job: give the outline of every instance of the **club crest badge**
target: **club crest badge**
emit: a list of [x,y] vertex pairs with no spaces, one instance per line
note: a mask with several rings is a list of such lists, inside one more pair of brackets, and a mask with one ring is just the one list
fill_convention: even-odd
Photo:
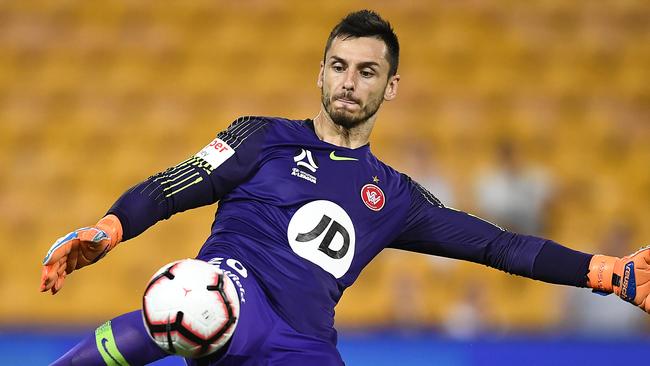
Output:
[[379,211],[384,207],[385,203],[385,196],[383,192],[377,185],[373,184],[367,184],[362,187],[361,192],[361,197],[365,205],[370,209],[374,211]]

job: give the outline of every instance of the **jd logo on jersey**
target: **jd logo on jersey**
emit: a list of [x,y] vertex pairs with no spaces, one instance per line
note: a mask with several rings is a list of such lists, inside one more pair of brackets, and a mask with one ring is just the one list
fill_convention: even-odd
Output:
[[[348,231],[342,225],[335,221],[333,222],[329,216],[323,215],[320,221],[312,230],[307,233],[300,233],[296,236],[295,240],[299,242],[309,242],[320,236],[325,230],[329,226],[329,228],[325,236],[317,249],[334,259],[339,259],[346,255],[349,248],[350,238]],[[344,240],[339,250],[334,250],[329,247],[333,239],[336,234],[340,234]],[[332,225],[328,224],[332,221]]]
[[341,278],[350,268],[355,253],[355,233],[354,226],[348,214],[338,205],[330,201],[319,200],[310,202],[298,209],[291,219],[287,231],[288,242],[293,251],[301,257],[317,265],[337,278]]
[[297,166],[292,169],[291,175],[304,179],[315,184],[317,182],[317,178],[311,173],[315,173],[318,168],[317,162],[313,156],[310,150],[300,149],[297,154],[293,159]]

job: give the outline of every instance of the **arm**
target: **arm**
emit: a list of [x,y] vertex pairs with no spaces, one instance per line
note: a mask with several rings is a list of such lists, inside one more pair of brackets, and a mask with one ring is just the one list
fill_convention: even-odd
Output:
[[406,219],[405,228],[391,247],[423,253],[467,260],[479,263],[511,273],[551,283],[592,288],[597,292],[612,293],[650,313],[650,301],[646,300],[650,292],[650,247],[643,248],[630,256],[619,258],[600,255],[593,255],[576,251],[546,239],[508,232],[490,223],[468,214],[444,207],[431,193],[407,177],[411,187],[411,195],[412,199],[410,212]]
[[151,177],[128,190],[114,203],[107,213],[118,217],[124,229],[124,241],[140,234],[160,220],[166,219],[179,212],[215,203],[242,182],[248,179],[257,169],[260,152],[265,135],[266,120],[253,117],[244,117],[235,121],[225,130],[219,133],[213,141],[195,155],[179,164]]
[[256,171],[268,121],[262,118],[252,117],[244,117],[235,121],[225,130],[219,133],[213,141],[195,155],[175,166],[153,176],[131,188],[120,197],[109,210],[106,216],[99,221],[95,226],[76,230],[62,237],[53,244],[45,257],[41,280],[41,292],[52,290],[53,295],[61,288],[65,277],[73,271],[98,261],[118,244],[140,234],[160,220],[167,219],[176,213],[216,202],[238,185],[246,180]]
[[411,192],[411,207],[402,232],[391,247],[411,251],[471,261],[495,268],[510,273],[548,282],[582,287],[586,286],[587,272],[591,255],[573,250],[546,239],[509,232],[493,224],[466,213],[445,207],[425,189],[407,177]]

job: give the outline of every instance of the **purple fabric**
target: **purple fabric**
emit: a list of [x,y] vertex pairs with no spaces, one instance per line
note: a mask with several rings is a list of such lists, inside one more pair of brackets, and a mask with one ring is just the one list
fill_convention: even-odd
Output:
[[[151,340],[147,334],[142,318],[141,311],[137,310],[117,317],[111,320],[111,325],[115,342],[118,349],[130,365],[142,365],[153,362],[168,356],[168,355]],[[106,365],[98,349],[94,331],[93,332],[51,365],[56,366],[69,366],[73,365],[77,366],[102,366]]]
[[545,244],[542,248],[535,261],[532,278],[551,283],[581,287],[587,287],[587,275],[590,261],[593,255],[573,250],[549,240]]
[[401,234],[390,246],[394,248],[445,257],[466,260],[486,265],[510,273],[529,277],[533,276],[533,267],[535,259],[546,240],[541,238],[508,232],[493,224],[477,217],[458,210],[448,208],[433,199],[431,194],[419,185],[414,184],[411,189],[411,204],[405,226]]
[[[152,176],[128,190],[117,200],[107,213],[116,215],[123,226],[123,242],[140,234],[157,222],[166,219],[179,212],[215,203],[236,186],[247,179],[257,166],[265,130],[268,120],[260,117],[242,117],[233,122],[227,129],[219,133],[217,137],[238,147],[237,154],[223,163],[218,170],[219,174],[214,174],[206,162],[194,156],[175,166]],[[177,183],[186,179],[188,189],[180,189],[184,186]],[[189,184],[200,178],[200,184]]]
[[199,360],[186,359],[187,364],[191,366],[249,366],[264,365],[301,366],[305,365],[324,366],[333,366],[344,365],[335,343],[301,333],[295,330],[274,311],[258,282],[244,262],[223,251],[214,251],[209,254],[200,255],[196,258],[209,262],[223,270],[230,277],[237,288],[241,298],[240,309],[240,317],[233,335],[226,349],[215,355]]
[[446,208],[422,187],[415,183],[412,189],[412,201],[410,213],[404,230],[391,247],[428,254],[471,261],[489,266],[510,273],[552,283],[582,287],[586,287],[586,276],[592,255],[573,250],[547,239],[514,233],[506,231],[493,224],[472,215],[452,209]]
[[[352,285],[363,269],[374,257],[387,247],[476,262],[518,275],[568,284],[576,283],[574,270],[558,271],[546,264],[561,255],[565,266],[574,266],[584,258],[575,252],[550,249],[539,256],[548,241],[542,238],[512,233],[472,215],[443,206],[432,194],[408,177],[380,161],[366,145],[353,150],[320,141],[310,122],[264,117],[247,117],[238,120],[218,136],[234,154],[214,166],[209,163],[212,150],[191,159],[136,186],[120,198],[111,209],[125,224],[125,239],[133,237],[158,221],[184,210],[221,200],[210,235],[201,249],[201,255],[224,251],[246,262],[276,313],[296,331],[335,343],[334,309],[345,289]],[[575,271],[584,271],[579,265]]]
[[[299,333],[278,316],[271,306],[266,296],[254,277],[239,260],[235,266],[230,260],[231,256],[224,253],[214,252],[209,255],[197,257],[220,267],[235,282],[243,301],[240,307],[240,316],[233,336],[223,349],[212,355],[201,359],[186,359],[186,364],[194,366],[253,366],[263,364],[267,365],[300,366],[304,365],[325,366],[333,366],[344,365],[334,343],[312,336]],[[149,338],[142,320],[141,310],[137,310],[120,316],[111,320],[113,335],[118,349],[130,365],[144,365],[169,356]],[[98,351],[94,332],[52,364],[56,366],[81,365],[86,366],[106,365]]]

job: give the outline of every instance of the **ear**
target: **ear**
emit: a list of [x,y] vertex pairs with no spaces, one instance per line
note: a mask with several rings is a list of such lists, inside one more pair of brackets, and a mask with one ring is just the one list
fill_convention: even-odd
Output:
[[389,80],[384,93],[384,100],[389,101],[395,98],[397,94],[398,84],[400,80],[400,75],[396,74],[396,75],[392,76]]
[[324,61],[320,61],[320,69],[317,82],[317,86],[320,88],[324,87],[323,86],[324,67]]

